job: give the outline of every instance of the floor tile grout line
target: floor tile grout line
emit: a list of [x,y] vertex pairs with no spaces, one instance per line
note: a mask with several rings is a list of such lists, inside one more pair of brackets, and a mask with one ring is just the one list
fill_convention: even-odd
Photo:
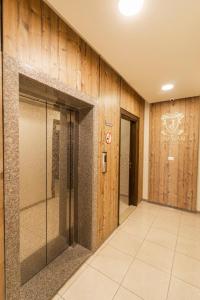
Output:
[[[120,285],[119,282],[118,282],[110,277],[106,274],[102,272],[98,269],[90,265],[86,266],[89,268],[90,268],[94,270],[103,276],[110,280],[114,283],[118,285],[120,289]],[[82,270],[84,271],[82,272],[81,273],[78,277],[78,278],[77,278],[69,285],[70,286],[66,289],[65,294],[69,288],[74,284],[82,274],[83,272],[87,270]],[[62,297],[65,295],[62,296],[58,293],[59,296]]]
[[[114,280],[110,277],[108,276],[104,273],[99,270],[88,263],[87,265],[87,261],[84,263],[89,267],[90,267],[101,274],[102,275],[106,277],[110,280],[119,285],[119,287],[117,291],[118,291],[121,286],[122,285],[118,282]],[[109,241],[105,241],[105,246],[104,244],[100,247],[102,247],[100,251],[98,252],[100,252],[108,245],[113,248],[113,249],[118,250],[120,253],[125,254],[118,249],[116,249],[110,245],[109,245]],[[74,283],[82,274],[85,270],[83,270],[73,282],[71,282],[65,292],[66,293],[67,291]],[[126,254],[128,256],[133,259],[132,260],[130,263],[130,265],[132,264],[135,258],[135,256],[133,256]],[[147,235],[149,231],[154,221],[152,221],[152,224],[151,224],[149,229],[147,233]],[[144,241],[146,237],[146,234],[145,236],[140,246],[141,246]],[[61,298],[63,295],[61,296],[58,291],[58,294]],[[123,224],[128,221],[128,220],[123,223]],[[140,247],[137,249],[139,250]],[[134,212],[135,211],[131,212],[134,213]],[[99,250],[98,248],[97,252]],[[93,254],[96,255],[96,253]],[[113,237],[114,238],[115,234]],[[120,226],[122,226],[121,224]]]
[[137,296],[139,299],[144,300],[145,300],[145,299],[134,292],[129,289],[125,287],[120,285],[117,291],[113,297],[112,300],[114,300],[115,297],[120,289],[121,288],[122,288],[128,291],[135,296]]
[[[98,272],[114,282],[114,283],[118,284],[118,288],[114,295],[112,299],[114,299],[116,295],[121,287],[124,288],[121,284],[123,281],[123,280],[127,273],[129,268],[133,262],[136,257],[136,254],[133,256],[126,254],[120,250],[115,248],[109,244],[109,243],[108,241],[109,246],[114,249],[121,253],[126,255],[130,257],[131,259],[132,257],[129,267],[128,266],[127,270],[125,274],[120,282],[118,282],[114,280],[110,277],[108,276],[104,273],[94,267],[90,265],[89,266]],[[138,297],[142,300],[145,300],[142,298],[138,295],[128,289],[127,290]],[[143,238],[141,244],[138,248],[139,251],[140,246],[141,246],[145,239],[145,236],[144,239]],[[125,223],[124,221],[123,225]],[[120,226],[122,226],[121,224]],[[151,228],[151,225],[150,226]],[[148,235],[148,232],[147,233]],[[136,252],[137,254],[137,251]]]
[[[144,237],[144,238],[140,246],[136,252],[135,256],[133,257],[132,261],[127,269],[126,273],[124,274],[123,278],[120,283],[120,287],[123,287],[123,285],[122,285],[125,278],[127,274],[130,269],[130,268],[135,260],[137,255],[141,248],[144,243],[144,242],[146,239],[147,235],[148,235],[155,220],[153,220],[150,226],[149,227],[149,228],[145,236]],[[141,298],[140,295],[139,297]]]
[[130,257],[133,258],[135,255],[128,254],[128,253],[121,250],[114,246],[109,244],[109,248],[110,247],[114,249],[122,254]]
[[[114,299],[114,298],[121,287],[128,290],[130,292],[138,297],[143,300],[145,299],[141,298],[141,296],[139,296],[132,291],[124,287],[117,281],[113,279],[106,274],[101,271],[98,269],[92,266],[88,266],[90,267],[105,277],[110,280],[114,283],[118,285],[118,288],[112,299]],[[132,264],[132,263],[133,262],[129,263]]]
[[[119,286],[113,298],[113,300],[120,288],[121,287],[122,287],[129,291],[141,299],[143,299],[143,298],[127,288],[123,287],[122,284],[129,270],[135,259],[141,260],[137,258],[137,255],[144,243],[147,237],[155,222],[159,217],[159,210],[155,215],[143,239],[134,256],[124,252],[120,249],[116,248],[108,243],[113,239],[108,238],[108,240],[104,242],[105,244],[100,251],[101,252],[107,245],[123,254],[128,256],[132,259],[128,268],[120,283],[114,280],[108,276],[86,262],[85,265],[88,267],[90,267],[109,279],[115,283]],[[66,290],[67,291],[73,283],[77,281],[77,280],[82,274],[85,270],[82,270],[82,271],[78,276],[69,286]],[[122,226],[130,220],[130,218],[129,217],[136,211],[135,209],[132,213],[125,222],[121,225],[119,226]],[[160,244],[149,241],[150,242],[157,245],[170,250],[170,249]],[[180,280],[193,287],[198,289],[198,287],[194,286],[189,283],[182,280],[177,277]],[[173,260],[173,264],[174,262],[174,258],[177,251],[176,252],[176,247],[175,245]],[[169,286],[171,281],[173,265],[172,264]],[[153,267],[156,269],[161,270],[152,265],[145,262],[144,263]],[[177,245],[177,242],[179,234],[179,229],[177,233],[176,243]],[[62,299],[64,299],[63,296],[58,293],[58,296]],[[134,238],[139,240],[139,238],[133,235],[133,239]],[[179,228],[180,230],[180,225],[181,221],[179,221]],[[166,271],[162,270],[160,271],[167,273]],[[171,232],[164,230],[167,232],[172,234]],[[124,228],[119,229],[119,231]],[[186,256],[188,255],[182,254]],[[168,286],[168,290],[169,292],[169,288]],[[168,294],[167,292],[167,296],[168,298]],[[114,238],[115,234],[113,237]]]
[[184,280],[176,275],[173,275],[172,277],[179,280],[180,281],[190,286],[191,287],[192,287],[200,291],[200,287],[197,287],[197,286],[190,283]]
[[166,300],[168,299],[169,295],[170,288],[171,284],[171,282],[173,275],[173,269],[175,261],[176,251],[177,244],[178,242],[179,233],[180,227],[181,219],[180,217],[179,224],[177,234],[176,242],[175,247],[173,258],[171,270],[170,274],[170,278],[167,291]]
[[176,250],[165,246],[158,242],[153,241],[148,239],[146,239],[146,241],[156,245],[164,248],[170,251],[174,252]]
[[[64,295],[67,291],[77,280],[82,274],[85,270],[85,269],[81,271],[80,270],[79,268],[77,271],[78,272],[75,272],[72,276],[72,277],[67,280],[63,286],[63,287],[61,287],[57,294],[61,297],[65,296]],[[63,288],[64,288],[65,284],[70,284],[69,285],[66,289],[66,290],[63,295],[59,294],[60,290]],[[69,282],[69,280],[71,279],[72,279],[73,276],[77,275],[76,276],[78,277],[76,278],[70,283]],[[83,267],[86,263],[86,262],[81,266]],[[86,269],[88,266],[87,264]],[[79,274],[76,273],[79,272]]]
[[172,252],[176,251],[175,250],[175,249],[176,248],[172,249],[160,244],[161,243],[156,242],[146,239],[146,242],[153,244],[157,246],[159,246],[163,248]]
[[[146,234],[142,240],[141,244],[138,248],[138,249],[135,254],[132,258],[132,261],[131,261],[129,266],[128,266],[127,270],[124,275],[119,285],[119,287],[117,291],[113,297],[112,300],[114,300],[115,297],[117,293],[121,287],[124,288],[122,285],[123,282],[131,266],[136,258],[136,256],[143,244],[151,228],[154,221],[153,219],[152,223],[149,228]],[[127,290],[128,290],[135,295],[141,299],[144,300],[143,298],[132,291],[131,292],[128,288]]]
[[93,266],[88,266],[91,268],[96,271],[110,280],[115,283],[119,285],[120,283],[112,278],[106,274],[104,273],[100,270]]
[[170,275],[171,270],[169,271],[164,270],[158,267],[156,267],[156,266],[141,259],[137,257],[136,258],[136,259],[143,263],[144,264],[145,264],[151,267],[156,270],[164,273]]
[[195,258],[195,257],[188,254],[186,254],[182,252],[175,250],[176,254],[179,254],[187,257],[188,258],[195,260],[199,262],[200,262],[200,258]]

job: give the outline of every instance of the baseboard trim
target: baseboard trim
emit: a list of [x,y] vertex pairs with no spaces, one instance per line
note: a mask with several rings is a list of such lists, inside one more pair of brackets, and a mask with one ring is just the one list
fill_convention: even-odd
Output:
[[172,208],[178,210],[185,211],[183,212],[193,213],[200,214],[200,211],[194,210],[196,211],[186,209],[173,206],[157,202],[158,201],[146,199],[143,198],[142,201],[158,205],[164,207]]

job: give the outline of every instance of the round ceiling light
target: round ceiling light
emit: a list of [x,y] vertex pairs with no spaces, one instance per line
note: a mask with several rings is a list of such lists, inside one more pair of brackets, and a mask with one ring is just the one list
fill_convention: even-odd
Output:
[[174,88],[174,84],[170,83],[163,85],[161,89],[163,90],[161,91],[169,91],[173,89]]
[[119,9],[122,14],[126,16],[129,16],[137,14],[141,9],[142,9],[144,0],[119,0]]

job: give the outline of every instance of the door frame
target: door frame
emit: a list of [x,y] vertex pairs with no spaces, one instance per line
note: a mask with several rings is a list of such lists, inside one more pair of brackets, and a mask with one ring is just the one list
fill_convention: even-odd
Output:
[[[121,154],[121,119],[124,119],[130,121],[131,125],[130,132],[130,151],[129,162],[132,162],[132,167],[130,167],[129,176],[129,205],[133,205],[137,206],[138,204],[138,188],[139,166],[139,125],[140,119],[134,115],[122,108],[120,110],[120,116],[119,143],[119,172],[118,193],[118,221],[119,223],[120,215],[120,164],[121,158],[120,160]],[[130,183],[133,182],[133,184]]]

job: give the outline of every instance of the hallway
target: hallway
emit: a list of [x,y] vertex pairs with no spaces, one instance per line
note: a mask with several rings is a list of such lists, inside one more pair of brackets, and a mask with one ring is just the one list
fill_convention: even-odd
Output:
[[200,215],[151,204],[143,201],[129,217],[112,235],[102,246],[78,271],[62,288],[54,300],[64,299],[69,300],[133,300],[200,300],[200,243],[196,238],[200,233]]
[[0,0],[0,36],[0,75],[1,79],[0,108],[0,300],[200,300],[200,59],[200,41],[199,37],[200,19],[200,1],[114,0],[106,1],[92,0]]

